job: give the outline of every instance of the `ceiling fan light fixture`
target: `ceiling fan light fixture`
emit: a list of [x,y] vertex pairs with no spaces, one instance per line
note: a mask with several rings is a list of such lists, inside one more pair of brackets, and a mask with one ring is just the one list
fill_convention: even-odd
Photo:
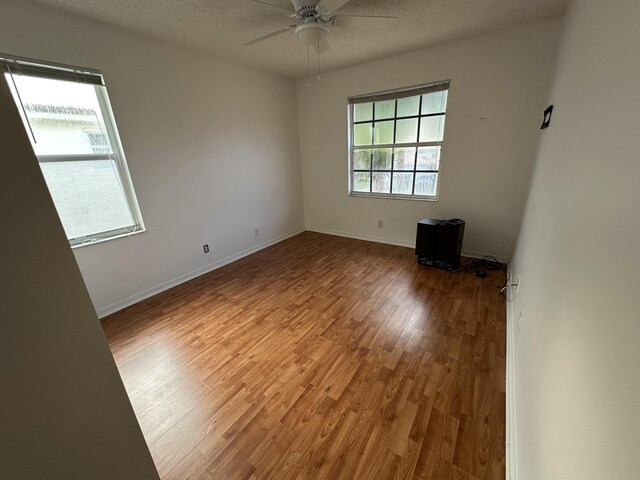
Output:
[[298,39],[305,43],[307,45],[315,48],[319,45],[322,45],[326,40],[329,30],[328,26],[320,22],[311,22],[300,25],[295,28],[295,33]]

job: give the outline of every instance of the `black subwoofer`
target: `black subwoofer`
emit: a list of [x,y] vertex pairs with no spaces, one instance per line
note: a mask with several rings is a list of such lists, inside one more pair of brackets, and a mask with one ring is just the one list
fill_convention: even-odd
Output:
[[447,220],[426,218],[418,222],[417,226],[416,247],[415,252],[418,258],[419,264],[452,271],[458,269],[460,265],[465,222],[460,219],[451,219]]

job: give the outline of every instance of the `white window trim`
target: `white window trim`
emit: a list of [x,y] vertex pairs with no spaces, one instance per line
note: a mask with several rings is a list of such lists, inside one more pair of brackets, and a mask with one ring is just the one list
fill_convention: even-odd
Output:
[[[95,87],[96,93],[100,107],[105,118],[105,129],[113,150],[113,155],[107,155],[113,158],[118,169],[119,178],[123,184],[123,192],[125,196],[135,223],[134,225],[125,227],[119,229],[69,240],[73,248],[91,245],[113,239],[121,238],[144,232],[146,231],[133,185],[130,175],[114,116],[111,107],[106,86],[101,88]],[[100,156],[99,153],[94,156]]]
[[[420,91],[437,85],[447,84],[447,92],[450,87],[450,79],[426,84],[407,87],[353,97],[349,97],[347,108],[348,148],[348,176],[347,195],[353,197],[419,201],[434,202],[439,201],[441,175],[442,171],[442,162],[446,132],[446,124],[442,140],[437,142],[420,142],[405,144],[390,144],[354,146],[354,106],[353,99],[370,98],[372,102],[381,101],[375,97],[389,97],[397,99],[420,95]],[[425,195],[364,192],[353,191],[354,180],[353,157],[353,151],[357,148],[365,149],[382,148],[398,148],[405,146],[411,147],[430,146],[440,146],[440,159],[437,173],[436,186],[436,195],[430,196]],[[446,111],[442,113],[445,117],[449,116]],[[392,165],[391,176],[395,172]],[[413,174],[417,173],[414,167]]]
[[[43,77],[47,78],[46,71],[49,67],[52,72],[74,73],[78,75],[78,81],[82,82],[82,75],[99,76],[100,83],[94,83],[94,90],[104,119],[105,133],[109,140],[113,153],[102,154],[62,155],[35,155],[39,163],[50,162],[106,160],[113,161],[116,166],[123,191],[133,219],[134,224],[115,229],[68,239],[72,249],[78,248],[120,238],[132,236],[146,231],[120,139],[103,75],[97,70],[88,69],[27,59],[8,55],[0,54],[0,59],[11,68],[15,65],[19,67],[21,63],[36,65],[44,72]],[[26,128],[29,123],[22,108],[18,106],[19,113]],[[9,81],[9,87],[14,97],[19,99],[14,83]],[[27,134],[31,136],[30,128],[27,128]],[[49,78],[56,79],[55,74]],[[13,74],[10,68],[7,73]],[[3,74],[5,69],[1,68]]]

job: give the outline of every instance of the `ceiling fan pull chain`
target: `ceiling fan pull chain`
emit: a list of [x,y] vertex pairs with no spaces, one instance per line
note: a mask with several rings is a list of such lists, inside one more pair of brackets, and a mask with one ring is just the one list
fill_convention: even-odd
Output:
[[311,86],[311,79],[310,62],[310,53],[309,49],[310,49],[309,45],[307,43],[307,47],[308,73],[308,85]]
[[318,31],[317,36],[317,78],[319,81],[320,77],[320,34]]

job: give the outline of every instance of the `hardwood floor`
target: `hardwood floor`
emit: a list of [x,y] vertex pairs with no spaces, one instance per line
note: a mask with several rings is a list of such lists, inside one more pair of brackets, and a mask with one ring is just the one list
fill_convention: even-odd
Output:
[[499,295],[500,272],[491,272],[484,280],[465,273],[449,273],[418,266],[411,249],[306,232],[128,308],[104,320],[103,327],[157,467],[162,478],[231,479],[239,478],[366,479],[505,479],[505,306]]

